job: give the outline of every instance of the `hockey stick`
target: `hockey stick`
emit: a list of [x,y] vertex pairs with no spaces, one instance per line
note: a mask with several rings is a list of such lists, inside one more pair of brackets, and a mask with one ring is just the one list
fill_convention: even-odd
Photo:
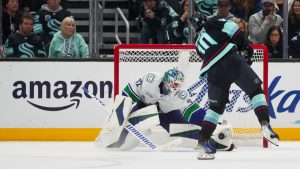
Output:
[[[181,138],[175,139],[161,145],[158,145],[156,144],[148,138],[142,133],[134,127],[131,123],[127,121],[125,125],[125,129],[141,142],[145,145],[152,150],[157,151],[163,151],[180,144],[181,142],[182,144],[182,140]],[[96,96],[89,92],[87,88],[84,87],[82,88],[84,92],[97,101],[105,108],[106,108],[106,104],[103,102]]]

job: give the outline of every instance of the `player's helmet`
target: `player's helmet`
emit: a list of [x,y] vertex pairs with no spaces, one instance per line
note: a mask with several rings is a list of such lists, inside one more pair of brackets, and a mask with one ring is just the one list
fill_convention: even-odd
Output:
[[184,76],[183,72],[179,70],[176,68],[172,68],[165,72],[163,78],[163,82],[166,88],[167,92],[167,93],[174,92],[180,89],[180,88],[184,81]]

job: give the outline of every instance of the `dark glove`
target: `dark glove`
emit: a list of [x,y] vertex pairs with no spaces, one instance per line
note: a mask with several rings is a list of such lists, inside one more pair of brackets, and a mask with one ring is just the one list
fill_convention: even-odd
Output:
[[194,15],[190,17],[189,20],[197,32],[201,29],[207,20],[207,18],[205,16],[200,14],[201,13],[196,12],[193,14]]
[[245,58],[246,62],[251,66],[253,62],[253,56],[254,52],[252,47],[248,45],[247,46],[245,49],[246,50],[241,51],[241,55]]

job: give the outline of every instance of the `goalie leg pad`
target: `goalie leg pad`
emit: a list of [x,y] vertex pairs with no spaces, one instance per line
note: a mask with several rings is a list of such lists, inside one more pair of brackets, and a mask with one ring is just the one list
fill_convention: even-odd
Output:
[[196,148],[198,143],[199,133],[199,132],[201,129],[201,127],[197,125],[191,124],[172,124],[171,122],[170,127],[170,132],[169,130],[170,137],[181,137],[183,140],[181,144],[178,146],[182,147],[191,148]]
[[[150,129],[155,126],[159,124],[159,120],[157,107],[154,105],[152,105],[139,110],[138,110],[134,112],[129,115],[128,120],[132,125],[134,125],[137,130],[147,136],[151,134],[151,133]],[[132,149],[139,145],[140,142],[125,129],[123,129],[118,140],[117,141],[113,143],[112,142],[106,147],[109,148],[113,148],[119,150],[123,150],[123,151]]]
[[[135,126],[135,128],[146,136],[147,136],[151,134],[151,130],[150,129],[157,125],[159,125],[159,120],[157,107],[154,105],[152,105],[136,111],[130,114],[128,120],[131,124]],[[138,146],[140,142],[140,141],[136,139],[133,135],[129,134],[127,130],[126,131],[127,134],[126,137],[120,138],[120,140],[123,140],[123,144],[119,147],[119,150],[123,150],[124,151],[132,149]]]
[[[169,130],[170,137],[184,137],[193,139],[198,140],[199,134],[200,129],[201,131],[201,127],[197,125],[191,124],[170,124],[170,132]],[[195,136],[196,133],[196,138]]]
[[233,132],[231,124],[226,120],[224,120],[220,123],[218,123],[216,129],[213,134],[211,138],[216,142],[216,148],[219,150],[226,150],[230,149],[233,142],[232,138]]
[[118,140],[127,121],[130,112],[132,107],[132,102],[131,98],[119,95],[117,95],[115,99],[115,100],[112,111],[106,116],[104,122],[102,131],[100,135],[100,139],[102,143],[106,146],[108,146],[117,141],[119,141]]
[[151,127],[155,126],[159,124],[158,112],[157,107],[156,105],[151,105],[144,108],[138,110],[134,112],[129,115],[128,121],[138,129],[143,131],[148,129]]
[[[201,130],[201,127],[197,125],[189,124],[170,124],[170,137],[183,137],[183,141],[184,142],[179,145],[180,147],[195,148],[197,147],[199,135],[199,131]],[[229,150],[231,147],[233,142],[232,137],[232,133],[233,133],[231,124],[226,120],[222,120],[224,121],[222,123],[218,123],[217,127],[213,134],[211,138],[215,142],[217,151],[218,150]]]

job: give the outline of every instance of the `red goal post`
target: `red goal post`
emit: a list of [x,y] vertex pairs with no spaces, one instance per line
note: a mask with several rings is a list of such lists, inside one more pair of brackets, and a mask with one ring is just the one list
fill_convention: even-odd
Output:
[[[185,55],[189,52],[189,60],[193,67],[198,66],[198,74],[201,66],[201,58],[196,54],[195,45],[188,45],[166,44],[121,44],[115,46],[114,51],[114,95],[118,94],[125,84],[133,80],[144,73],[148,71],[162,71],[171,66],[178,64],[178,57],[186,57],[180,55],[182,51],[186,51]],[[254,50],[254,70],[258,69],[259,75],[263,81],[263,87],[266,97],[268,96],[268,48],[262,45],[251,45]],[[236,129],[233,124],[234,130],[234,134],[235,132],[239,133],[240,131],[248,133],[255,133],[260,132],[258,128],[254,130],[250,127],[246,127],[246,131],[243,127],[237,127]],[[263,139],[262,144],[263,147],[268,147],[267,141]],[[197,73],[193,75],[198,77]],[[251,116],[255,116],[254,114]]]

